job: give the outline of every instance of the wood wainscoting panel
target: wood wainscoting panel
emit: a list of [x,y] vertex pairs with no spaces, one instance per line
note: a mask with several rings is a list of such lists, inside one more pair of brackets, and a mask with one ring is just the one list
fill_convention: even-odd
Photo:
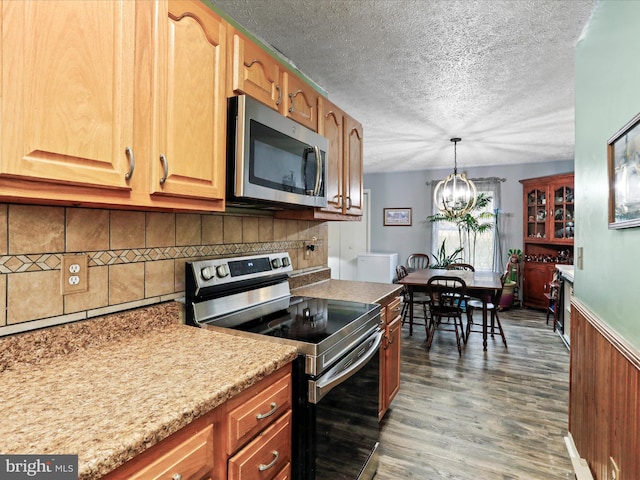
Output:
[[613,458],[620,471],[620,477],[624,479],[640,479],[640,457],[637,452],[640,447],[640,354],[613,330],[574,298],[572,302],[571,343],[571,369],[569,417],[569,428],[580,456],[586,459],[596,480],[608,480],[611,476],[609,457]]

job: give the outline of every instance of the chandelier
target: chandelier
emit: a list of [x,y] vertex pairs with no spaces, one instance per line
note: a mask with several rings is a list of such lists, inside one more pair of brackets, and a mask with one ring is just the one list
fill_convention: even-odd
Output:
[[445,180],[440,181],[436,186],[434,192],[434,202],[438,210],[449,216],[461,216],[472,211],[476,203],[477,190],[473,182],[466,178],[466,174],[457,172],[457,154],[456,150],[457,144],[462,139],[456,137],[449,140],[454,143],[454,170],[453,174],[448,175]]

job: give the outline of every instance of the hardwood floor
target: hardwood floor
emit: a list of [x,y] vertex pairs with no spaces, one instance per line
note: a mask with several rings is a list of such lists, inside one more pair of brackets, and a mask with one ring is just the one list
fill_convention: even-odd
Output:
[[537,311],[524,309],[501,312],[500,316],[508,343],[508,350],[504,347],[499,334],[489,340],[487,353],[482,351],[482,334],[473,332],[460,358],[457,352],[454,332],[437,332],[430,351],[426,350],[424,326],[414,327],[413,337],[408,336],[408,325],[403,326],[402,347],[401,388],[381,424],[380,463],[375,480],[434,479],[495,480],[513,479],[532,480],[573,479],[573,472],[563,438],[568,432],[569,352],[560,338],[545,322],[545,315]]

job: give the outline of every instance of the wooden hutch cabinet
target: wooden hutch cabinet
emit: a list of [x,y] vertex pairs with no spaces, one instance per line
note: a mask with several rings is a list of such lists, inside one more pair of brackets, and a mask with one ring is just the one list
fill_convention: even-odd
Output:
[[538,308],[546,308],[549,302],[546,296],[557,263],[572,263],[573,253],[574,221],[574,173],[570,173],[522,180],[523,188],[524,261],[523,282],[523,306]]

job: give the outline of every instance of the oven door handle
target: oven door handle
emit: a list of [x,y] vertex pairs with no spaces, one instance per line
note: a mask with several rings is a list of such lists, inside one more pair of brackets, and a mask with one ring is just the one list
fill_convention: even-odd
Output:
[[380,346],[383,335],[383,331],[377,331],[372,335],[325,374],[318,380],[308,380],[308,401],[313,404],[317,403],[335,387],[342,383],[359,371],[371,360],[378,351]]

